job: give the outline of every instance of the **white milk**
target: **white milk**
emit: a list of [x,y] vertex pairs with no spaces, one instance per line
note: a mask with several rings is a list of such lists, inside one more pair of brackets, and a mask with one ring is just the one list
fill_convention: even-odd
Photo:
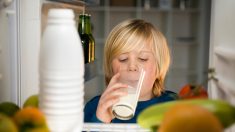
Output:
[[[117,116],[117,118],[125,120],[125,119],[129,119],[133,117],[135,112],[136,104],[137,106],[136,98],[136,94],[134,93],[130,93],[126,96],[121,97],[119,102],[113,107],[115,116]],[[122,117],[120,116],[118,115],[122,115]]]

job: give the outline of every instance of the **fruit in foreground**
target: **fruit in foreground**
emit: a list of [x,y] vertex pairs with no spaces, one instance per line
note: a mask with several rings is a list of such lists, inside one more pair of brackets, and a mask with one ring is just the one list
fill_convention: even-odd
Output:
[[14,120],[19,130],[19,131],[24,132],[34,132],[40,130],[40,132],[49,132],[47,125],[46,120],[42,112],[38,109],[34,107],[26,107],[19,111],[18,111],[14,117]]
[[19,110],[20,110],[19,106],[12,102],[4,102],[0,104],[0,113],[2,113],[10,117],[13,117],[15,113]]
[[220,122],[217,117],[210,112],[206,109],[202,107],[196,105],[182,104],[177,104],[179,105],[172,106],[164,115],[164,116],[163,120],[159,128],[158,132],[222,132],[223,130],[223,128]]
[[38,108],[39,104],[39,99],[37,93],[36,95],[32,95],[26,99],[26,100],[23,105],[23,108],[27,107],[31,106],[29,107],[34,107]]
[[173,106],[179,104],[187,104],[196,105],[202,107],[206,109],[215,115],[219,120],[224,128],[230,127],[234,122],[235,124],[235,107],[228,103],[224,101],[220,100],[200,99],[192,99],[190,100],[180,100],[172,101],[155,105],[149,107],[140,113],[137,119],[138,124],[142,127],[145,128],[149,129],[158,128],[162,122],[163,118],[163,116],[167,110]]
[[0,132],[17,132],[17,129],[14,123],[10,118],[5,115],[0,113]]

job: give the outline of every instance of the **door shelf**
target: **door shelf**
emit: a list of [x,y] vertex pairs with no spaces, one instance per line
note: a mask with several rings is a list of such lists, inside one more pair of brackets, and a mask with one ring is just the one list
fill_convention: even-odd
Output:
[[235,61],[235,53],[232,49],[232,48],[229,47],[225,48],[221,46],[222,47],[217,46],[219,47],[215,47],[215,54],[218,56],[230,61]]
[[216,82],[219,84],[217,85],[220,89],[221,87],[221,90],[228,94],[230,94],[234,96],[235,96],[235,93],[234,84],[233,80],[225,79],[224,77],[217,75],[216,78],[220,81]]

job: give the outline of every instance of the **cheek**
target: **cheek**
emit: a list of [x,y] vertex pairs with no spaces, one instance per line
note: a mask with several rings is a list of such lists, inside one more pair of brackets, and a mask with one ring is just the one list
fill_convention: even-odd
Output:
[[112,69],[115,75],[119,70],[120,64],[120,63],[115,59],[113,60],[111,66],[112,64]]
[[146,70],[145,81],[145,83],[143,83],[147,86],[145,87],[152,87],[153,84],[156,78],[155,75],[155,69],[151,68],[153,69],[148,68],[148,70]]
[[149,67],[145,68],[145,70],[146,72],[144,81],[143,86],[144,91],[148,92],[153,90],[152,89],[152,88],[155,81],[156,77],[155,75],[156,71],[154,66]]
[[154,82],[156,77],[155,76],[155,66],[154,68],[150,67],[146,68],[148,69],[145,68],[146,73],[145,76],[142,89],[141,90],[140,96],[143,97],[151,97],[152,95],[152,91]]

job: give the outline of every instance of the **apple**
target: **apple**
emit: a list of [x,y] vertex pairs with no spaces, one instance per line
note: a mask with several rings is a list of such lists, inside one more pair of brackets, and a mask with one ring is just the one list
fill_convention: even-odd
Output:
[[16,127],[14,123],[10,118],[10,117],[7,116],[1,113],[0,114],[0,132],[18,132]]
[[13,117],[15,113],[19,110],[20,110],[20,107],[14,103],[12,102],[2,102],[4,103],[0,103],[0,113],[2,113],[10,117]]

